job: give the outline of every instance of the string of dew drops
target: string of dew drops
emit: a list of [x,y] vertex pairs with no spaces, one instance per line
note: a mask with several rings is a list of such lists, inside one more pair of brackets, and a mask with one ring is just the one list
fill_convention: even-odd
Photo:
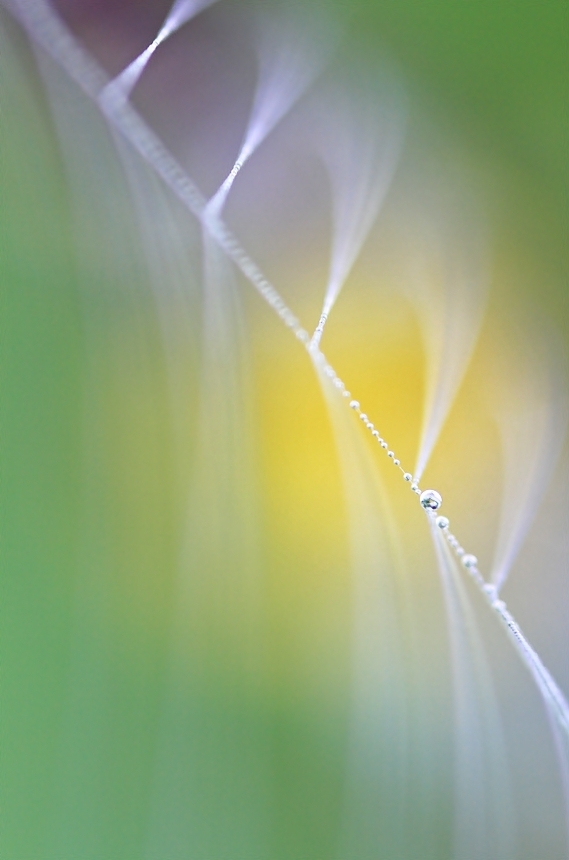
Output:
[[563,693],[535,650],[531,646],[514,618],[501,598],[495,585],[485,580],[478,568],[478,558],[473,554],[465,551],[456,537],[450,530],[450,520],[439,512],[443,501],[440,493],[433,489],[421,490],[411,472],[407,471],[366,413],[362,411],[358,400],[352,398],[343,381],[327,361],[325,355],[303,329],[297,328],[296,335],[305,345],[314,362],[319,365],[338,393],[359,418],[363,425],[396,468],[402,473],[403,480],[409,485],[412,492],[419,497],[419,502],[429,519],[435,537],[441,534],[458,561],[470,576],[487,602],[503,623],[520,656],[532,675],[544,701],[545,706],[569,739],[569,705]]
[[81,46],[45,0],[0,0],[20,21],[33,40],[44,48],[97,106],[109,124],[117,130],[190,212],[194,214],[214,240],[282,321],[304,346],[313,361],[319,365],[338,393],[356,414],[395,466],[402,472],[403,478],[419,500],[437,534],[444,535],[449,546],[503,622],[516,649],[534,678],[546,706],[569,740],[569,705],[555,681],[527,640],[492,584],[486,583],[479,571],[476,557],[464,551],[459,542],[450,531],[448,518],[437,514],[442,504],[442,496],[435,490],[421,491],[411,473],[407,472],[367,415],[361,411],[359,402],[354,399],[319,348],[319,336],[314,342],[277,291],[220,218],[207,212],[207,204],[194,182],[127,99],[116,98],[112,89],[106,89],[110,79],[94,59]]
[[[432,516],[442,507],[442,495],[434,489],[421,490],[411,472],[406,471],[398,458],[365,412],[361,410],[359,401],[353,398],[342,380],[336,373],[331,365],[327,363],[324,353],[315,346],[314,337],[308,345],[308,351],[317,363],[323,365],[323,373],[330,378],[334,387],[348,403],[349,407],[356,413],[365,427],[396,468],[401,472],[403,479],[410,487],[411,491],[419,497],[419,502],[426,513]],[[446,538],[449,545],[463,566],[482,587],[486,585],[477,567],[478,563],[476,556],[466,552],[457,539],[449,530],[450,523],[447,517],[439,515],[435,519],[436,524]],[[298,339],[305,340],[301,335],[297,332]],[[502,600],[500,603],[505,606]]]

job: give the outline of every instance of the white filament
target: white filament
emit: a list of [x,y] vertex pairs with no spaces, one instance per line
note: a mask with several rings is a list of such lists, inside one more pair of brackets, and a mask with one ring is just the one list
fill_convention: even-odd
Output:
[[[206,676],[209,651],[224,653],[246,696],[248,685],[261,674],[264,658],[262,630],[262,569],[259,563],[255,497],[256,485],[248,391],[247,347],[234,268],[213,239],[205,232],[203,238],[203,296],[201,373],[191,487],[186,505],[181,557],[179,561],[163,701],[158,732],[158,762],[154,782],[145,857],[174,856],[180,844],[202,845],[200,855],[207,856],[208,835],[200,804],[205,756],[218,762],[219,772],[227,774],[227,792],[231,792],[232,767],[248,775],[246,788],[239,784],[238,795],[225,794],[233,805],[242,804],[244,791],[252,813],[230,837],[220,828],[217,856],[231,856],[233,846],[222,843],[229,838],[246,845],[249,856],[268,856],[269,849],[266,843],[267,787],[270,782],[263,739],[263,720],[255,726],[255,744],[250,744],[250,726],[235,730],[230,711],[216,709],[207,699],[207,681],[197,679],[187,666],[195,661]],[[213,738],[208,726],[213,714],[220,727],[220,736]],[[186,811],[180,815],[180,803]]]
[[213,4],[217,0],[175,0],[162,26],[154,39],[143,52],[134,59],[117,77],[110,82],[109,86],[113,88],[116,94],[120,93],[123,98],[127,98],[133,90],[157,48],[170,36],[207,7]]
[[339,857],[351,857],[360,852],[373,857],[378,845],[403,842],[405,838],[404,798],[406,777],[404,763],[409,754],[410,724],[411,716],[407,695],[404,660],[406,631],[402,616],[406,600],[401,593],[405,580],[393,550],[393,527],[384,490],[373,464],[373,459],[358,433],[354,433],[353,419],[332,383],[333,375],[321,352],[313,350],[311,355],[328,410],[342,476],[348,514],[353,602],[352,641],[352,681],[345,799],[340,828]]
[[305,12],[301,14],[297,7],[292,14],[290,10],[269,17],[261,16],[259,22],[259,35],[256,43],[258,74],[254,98],[245,134],[236,160],[230,172],[208,204],[208,215],[220,214],[237,174],[255,151],[300,98],[320,72],[336,41],[336,33],[328,19],[316,21]]
[[495,692],[481,639],[455,562],[434,517],[429,516],[431,531],[436,553],[447,617],[453,671],[455,706],[455,841],[453,855],[454,860],[477,860],[484,857],[514,858],[512,801],[502,729]]
[[314,347],[320,342],[328,317],[376,218],[389,187],[396,167],[403,135],[403,113],[402,100],[391,80],[382,90],[376,91],[366,83],[365,69],[353,80],[334,81],[311,117],[313,142],[328,172],[332,198],[333,228],[329,273],[320,319],[312,340]]
[[[425,349],[426,375],[423,423],[414,476],[419,482],[435,446],[464,374],[477,339],[484,311],[489,280],[486,256],[485,237],[480,224],[465,217],[452,201],[442,199],[435,193],[423,212],[418,234],[413,236],[415,262],[411,272],[409,296],[417,310]],[[459,225],[467,222],[468,234]]]
[[533,349],[531,362],[521,353],[517,354],[511,366],[497,376],[498,385],[494,391],[492,407],[501,437],[504,468],[504,485],[499,531],[490,578],[498,590],[502,588],[539,507],[565,438],[569,408],[567,394],[561,377],[559,357],[554,350],[541,362]]
[[[565,696],[537,653],[530,644],[504,602],[498,598],[498,593],[495,586],[486,582],[475,566],[469,573],[484,598],[503,624],[516,652],[535,682],[536,687],[541,696],[552,730],[564,793],[566,816],[566,825],[569,825],[569,704]],[[456,566],[442,532],[436,524],[436,518],[430,514],[431,531],[442,575],[446,577],[451,568],[458,587],[460,583],[456,575]],[[456,626],[457,614],[453,607],[449,606],[449,623]]]

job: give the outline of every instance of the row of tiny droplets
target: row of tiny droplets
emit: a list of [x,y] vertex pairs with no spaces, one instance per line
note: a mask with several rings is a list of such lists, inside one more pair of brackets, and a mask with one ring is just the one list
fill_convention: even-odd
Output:
[[[96,102],[111,125],[123,135],[183,203],[206,227],[212,236],[267,303],[304,346],[314,362],[332,382],[334,386],[364,420],[357,401],[350,401],[351,396],[318,347],[318,342],[311,343],[310,335],[301,326],[297,318],[226,226],[219,219],[206,219],[206,202],[192,181],[128,102],[100,98],[107,90],[108,81],[104,73],[90,57],[86,57],[49,6],[38,0],[34,3],[25,3],[21,0],[13,9],[31,37],[46,49],[88,96]],[[503,602],[499,600],[494,585],[486,584],[478,571],[476,558],[462,553],[459,557],[489,602],[498,612],[514,637],[542,691],[546,690],[556,706],[558,719],[569,736],[569,708],[557,686],[525,638]],[[401,469],[412,490],[419,495],[424,508],[431,519],[438,523],[454,552],[461,549],[448,530],[448,520],[434,516],[442,501],[438,493],[431,491],[421,492],[410,474]],[[365,415],[366,427],[373,433],[375,428]],[[400,463],[391,451],[387,454],[400,469]],[[378,434],[373,436],[387,450],[387,445]]]
[[448,517],[435,515],[442,505],[442,496],[435,490],[421,490],[410,472],[405,471],[400,461],[376,428],[366,413],[361,411],[359,401],[352,399],[351,393],[347,390],[343,381],[337,375],[332,366],[326,362],[324,354],[311,342],[307,332],[300,328],[294,333],[303,342],[315,363],[321,366],[324,374],[331,379],[332,384],[347,402],[349,406],[358,416],[371,435],[395,466],[401,471],[404,481],[409,484],[412,492],[419,496],[420,505],[434,521],[446,539],[451,549],[495,609],[502,613],[506,610],[506,603],[499,599],[495,586],[485,581],[478,569],[478,560],[475,555],[466,552],[456,537],[450,531],[450,523]]

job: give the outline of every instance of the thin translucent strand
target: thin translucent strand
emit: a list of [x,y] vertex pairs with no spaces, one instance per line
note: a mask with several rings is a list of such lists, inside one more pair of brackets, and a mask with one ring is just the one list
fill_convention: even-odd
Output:
[[253,103],[244,138],[238,155],[230,172],[208,203],[207,215],[219,215],[224,207],[227,197],[240,170],[267,137],[301,97],[321,71],[336,41],[336,32],[329,24],[324,33],[316,31],[316,23],[305,12],[302,16],[297,9],[296,14],[286,13],[265,20],[261,15],[259,37],[257,45],[258,59],[258,76]]
[[108,86],[114,90],[116,96],[127,98],[135,87],[154,53],[158,47],[186,23],[217,0],[175,0],[173,5],[157,35],[144,51],[133,60],[118,76],[109,82]]

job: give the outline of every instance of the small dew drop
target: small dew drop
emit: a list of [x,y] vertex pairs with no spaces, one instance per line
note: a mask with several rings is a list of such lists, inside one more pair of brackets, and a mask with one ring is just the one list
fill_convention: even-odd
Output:
[[411,473],[404,473],[403,477],[404,481],[409,482],[412,480],[412,476]]
[[352,400],[349,405],[351,406],[349,407],[355,410],[359,410],[360,406],[360,403],[356,400]]
[[441,529],[447,529],[449,526],[449,519],[446,517],[442,516],[438,516],[436,519],[436,525]]
[[462,557],[462,563],[465,568],[470,569],[476,567],[478,563],[477,557],[471,554],[467,554]]

